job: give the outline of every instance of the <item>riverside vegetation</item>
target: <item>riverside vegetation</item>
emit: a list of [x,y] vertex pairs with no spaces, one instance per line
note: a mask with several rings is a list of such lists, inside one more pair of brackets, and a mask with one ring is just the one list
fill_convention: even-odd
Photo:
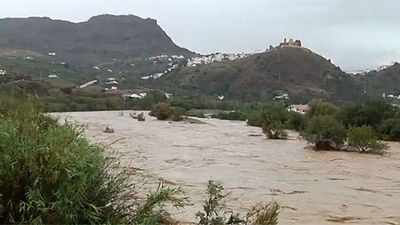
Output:
[[[40,111],[33,103],[7,98],[0,96],[0,224],[135,224],[139,225],[170,224],[175,223],[165,207],[179,208],[187,206],[187,201],[181,188],[167,187],[163,185],[143,199],[136,192],[134,183],[130,182],[130,176],[135,176],[119,166],[117,159],[106,156],[104,148],[92,145],[82,136],[82,130],[70,124],[60,124],[55,120],[44,115]],[[224,197],[222,193],[223,189],[221,185],[210,182],[208,189],[209,197],[204,206],[204,212],[198,212],[199,224],[204,225],[247,224],[262,225],[276,225],[279,212],[279,205],[273,202],[252,210],[243,220],[234,212],[227,221],[220,212],[228,212],[219,201]]]
[[[243,106],[241,110],[237,110],[217,113],[210,117],[227,120],[238,120],[242,121],[246,120],[248,125],[261,127],[266,136],[270,139],[287,139],[287,130],[294,130],[299,132],[309,143],[314,144],[316,150],[338,150],[355,151],[363,153],[376,153],[381,154],[388,147],[378,140],[393,141],[400,141],[400,109],[383,101],[371,100],[364,103],[347,103],[337,107],[330,103],[320,100],[314,100],[309,103],[310,109],[306,115],[302,115],[294,112],[288,112],[284,104],[280,102],[271,102],[266,104],[261,108],[251,104]],[[156,106],[152,112],[155,115],[165,112],[169,112],[165,120],[173,116],[175,108],[168,104],[163,103]],[[184,115],[186,110],[178,107],[180,115]]]

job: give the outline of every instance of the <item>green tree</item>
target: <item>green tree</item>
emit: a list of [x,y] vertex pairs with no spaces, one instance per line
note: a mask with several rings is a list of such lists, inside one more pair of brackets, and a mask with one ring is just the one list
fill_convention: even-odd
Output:
[[345,127],[332,116],[316,116],[311,118],[307,125],[303,133],[302,131],[302,136],[310,143],[315,144],[316,149],[321,150],[325,150],[336,149],[340,147],[344,142],[346,138],[346,131]]
[[382,139],[390,141],[400,141],[400,118],[389,118],[391,119],[387,119],[382,122],[378,129],[379,134]]
[[383,101],[379,101],[373,100],[375,101],[368,101],[363,107],[361,113],[361,119],[358,120],[362,123],[358,125],[369,125],[373,127],[375,130],[384,119],[393,117],[396,113],[397,109],[391,105]]
[[360,152],[365,153],[367,152],[380,153],[384,150],[386,146],[382,143],[378,141],[373,129],[371,126],[364,125],[360,127],[351,128],[348,135],[348,142],[349,146],[354,148]]
[[346,128],[348,128],[356,126],[360,126],[365,122],[365,118],[362,115],[362,110],[363,106],[361,104],[351,103],[346,103],[346,104],[342,106],[339,110],[338,115],[338,119],[344,124]]
[[288,118],[288,113],[286,109],[283,104],[279,103],[272,103],[265,107],[261,117],[262,121],[262,125],[263,131],[267,136],[268,138],[273,139],[283,139],[287,138],[287,134],[285,131],[285,124]]
[[310,118],[314,116],[318,116],[333,115],[337,113],[337,109],[333,104],[320,100],[313,99],[308,105],[310,106],[310,109],[307,114],[309,118]]
[[154,108],[153,106],[152,112],[151,110],[150,115],[155,117],[159,120],[166,120],[170,118],[173,114],[173,110],[169,104],[167,103],[158,103]]
[[304,116],[298,113],[294,112],[290,112],[289,114],[288,112],[288,119],[286,122],[286,126],[290,129],[292,129],[298,131],[303,130],[305,127],[306,121]]

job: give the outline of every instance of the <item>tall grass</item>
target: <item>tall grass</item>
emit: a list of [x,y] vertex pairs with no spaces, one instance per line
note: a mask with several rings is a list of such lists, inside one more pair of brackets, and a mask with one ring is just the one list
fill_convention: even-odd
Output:
[[[171,206],[176,209],[186,206],[187,199],[182,197],[183,191],[178,188],[171,188],[160,185],[157,190],[149,194],[143,199],[136,193],[134,184],[129,182],[131,174],[121,168],[116,160],[106,157],[104,148],[92,145],[82,136],[82,131],[70,124],[60,124],[55,120],[44,115],[31,103],[27,101],[20,101],[0,96],[0,224],[124,224],[147,225],[166,225],[175,223],[166,209]],[[279,205],[272,203],[257,209],[248,214],[245,220],[233,214],[228,218],[219,213],[226,213],[219,203],[224,196],[222,186],[210,182],[208,189],[210,199],[205,202],[205,213],[199,213],[199,224],[204,225],[230,224],[257,225],[276,225],[279,209]]]
[[128,182],[129,174],[125,173],[114,160],[105,157],[104,149],[90,144],[74,126],[68,124],[60,125],[54,120],[41,114],[38,110],[29,103],[16,101],[12,99],[0,98],[0,224],[157,224],[165,214],[163,209],[166,204],[170,202],[179,207],[182,201],[174,196],[181,193],[176,189],[161,187],[146,200],[141,201],[134,194],[134,186]]

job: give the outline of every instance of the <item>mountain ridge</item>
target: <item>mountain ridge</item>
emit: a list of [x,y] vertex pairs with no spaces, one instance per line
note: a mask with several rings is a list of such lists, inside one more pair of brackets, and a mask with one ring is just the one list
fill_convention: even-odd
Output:
[[112,60],[113,58],[136,57],[145,57],[166,54],[181,54],[187,56],[191,56],[195,54],[184,48],[177,46],[162,28],[158,25],[156,20],[149,18],[145,19],[132,15],[115,16],[108,14],[105,14],[92,17],[87,21],[75,23],[63,20],[54,20],[48,17],[10,18],[0,19],[0,49],[30,50],[45,54],[49,52],[55,52],[59,58],[64,58],[75,63],[90,63],[95,64],[101,62]]

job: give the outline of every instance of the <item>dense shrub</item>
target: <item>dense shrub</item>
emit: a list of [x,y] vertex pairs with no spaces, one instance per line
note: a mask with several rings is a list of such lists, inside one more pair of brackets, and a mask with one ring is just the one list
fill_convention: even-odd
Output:
[[295,112],[292,112],[288,113],[288,118],[286,122],[286,126],[289,130],[290,129],[297,131],[303,130],[305,128],[306,122],[305,117],[301,114]]
[[262,111],[260,110],[249,110],[243,113],[246,115],[247,120],[247,124],[251,126],[262,127],[263,120],[262,119]]
[[376,130],[378,126],[382,123],[383,120],[396,117],[398,113],[399,109],[385,102],[381,101],[369,101],[364,104],[348,103],[341,107],[338,113],[338,118],[347,128],[354,127],[359,127],[365,125],[371,126],[372,128]]
[[186,110],[184,108],[178,107],[174,107],[173,109],[173,113],[171,117],[172,120],[175,121],[180,121],[184,119],[183,117],[185,114]]
[[378,129],[379,134],[382,139],[390,141],[400,141],[400,118],[389,118],[391,119],[387,119],[382,122]]
[[274,202],[256,207],[244,217],[242,217],[237,213],[229,211],[223,206],[221,202],[226,196],[223,186],[212,181],[209,181],[207,190],[208,198],[205,202],[203,206],[203,212],[198,212],[196,215],[199,220],[198,224],[201,225],[265,225],[277,225],[280,208],[278,203]]
[[262,125],[263,131],[267,136],[268,138],[273,139],[285,139],[287,138],[287,134],[284,129],[285,129],[285,124],[288,118],[288,113],[285,107],[280,103],[272,103],[265,107],[263,112],[262,115]]
[[274,121],[270,122],[264,122],[262,126],[263,131],[266,136],[270,139],[286,139],[287,137],[288,136],[286,130],[285,132],[285,127],[283,123],[279,121]]
[[364,120],[365,119],[361,117],[362,110],[362,106],[361,104],[347,103],[340,108],[337,116],[340,122],[347,128],[353,127],[356,126],[360,126],[363,124]]
[[330,103],[324,101],[318,100],[313,100],[308,104],[310,107],[310,109],[307,114],[310,118],[314,116],[318,116],[333,115],[337,112],[337,108],[333,105]]
[[377,138],[372,127],[370,126],[363,125],[362,127],[351,128],[348,135],[348,142],[349,146],[354,148],[360,152],[365,153],[365,152],[380,153],[385,149],[385,145],[377,140]]
[[186,111],[185,115],[188,116],[201,118],[205,118],[206,117],[203,110],[195,109],[191,109],[187,111]]
[[112,159],[105,157],[103,149],[89,144],[73,126],[68,124],[60,125],[54,120],[42,115],[28,103],[0,98],[0,224],[149,224],[157,224],[165,214],[164,206],[168,203],[178,206],[182,206],[182,202],[175,194],[180,194],[180,190],[161,187],[144,201],[140,200],[134,196],[133,186],[127,180],[129,175]]
[[315,144],[316,149],[323,150],[328,150],[333,148],[337,149],[343,144],[346,138],[346,131],[345,127],[332,116],[316,116],[311,118],[307,125],[305,130],[302,133],[303,137],[310,143]]
[[223,120],[233,120],[244,121],[246,120],[246,116],[240,112],[234,111],[232,112],[222,112],[215,114],[210,117],[215,118]]
[[155,117],[159,120],[166,120],[170,118],[173,114],[173,110],[169,104],[167,103],[158,103],[152,110],[150,114],[150,115]]

